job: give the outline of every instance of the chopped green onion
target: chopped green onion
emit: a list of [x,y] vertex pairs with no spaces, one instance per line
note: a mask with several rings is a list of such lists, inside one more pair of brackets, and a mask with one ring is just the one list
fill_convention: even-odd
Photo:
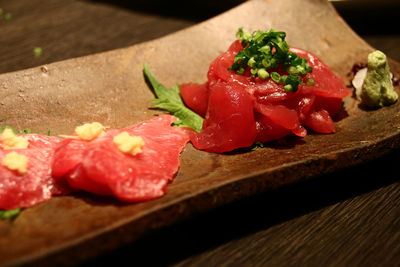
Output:
[[[227,70],[234,71],[240,75],[242,75],[246,69],[250,69],[253,78],[254,77],[258,76],[262,79],[267,79],[269,75],[276,83],[283,83],[283,85],[291,85],[291,91],[293,92],[297,91],[299,85],[303,84],[303,77],[313,71],[306,58],[302,58],[294,53],[289,51],[289,46],[285,40],[286,36],[286,32],[280,32],[275,30],[271,30],[267,32],[261,31],[257,31],[252,33],[248,32],[244,32],[240,27],[236,35],[237,39],[241,41],[244,48],[235,55],[233,65]],[[290,76],[284,75],[280,76],[276,71],[274,75],[273,70],[279,69],[287,72]],[[264,75],[268,72],[268,76]]]
[[306,84],[310,86],[314,85],[315,81],[313,78],[309,78],[306,80]]
[[262,68],[258,70],[257,74],[260,78],[264,80],[268,78],[269,77],[269,73],[263,68]]
[[243,42],[243,41],[245,42],[251,39],[251,33],[247,32],[244,32],[242,28],[240,28],[236,34],[237,39],[238,39]]
[[237,72],[239,75],[243,74],[245,70],[244,68],[240,68]]
[[37,57],[41,56],[42,52],[42,48],[40,47],[34,47],[33,52],[35,56],[36,57]]
[[4,17],[6,21],[10,21],[12,18],[12,14],[10,13],[6,13]]
[[268,45],[266,45],[262,47],[257,50],[261,52],[267,54],[271,51],[271,47]]
[[247,65],[251,67],[253,67],[255,65],[256,61],[255,62],[254,57],[253,57],[249,59]]
[[0,16],[3,15],[3,10],[4,9],[0,8]]
[[272,72],[271,75],[272,80],[276,82],[277,83],[279,83],[281,79],[281,78],[280,74],[276,72]]
[[284,86],[285,91],[287,92],[291,92],[293,89],[292,85],[290,84],[288,84]]
[[292,74],[293,73],[298,73],[299,72],[297,68],[298,67],[290,66],[288,69],[288,73]]
[[250,69],[250,72],[254,75],[258,73],[258,70],[256,69]]

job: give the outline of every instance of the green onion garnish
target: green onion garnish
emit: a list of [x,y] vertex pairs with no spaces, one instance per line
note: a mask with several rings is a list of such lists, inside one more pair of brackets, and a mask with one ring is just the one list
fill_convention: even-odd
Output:
[[12,18],[12,14],[10,13],[6,13],[4,17],[6,21],[10,21]]
[[270,76],[268,72],[263,68],[259,68],[261,69],[258,69],[257,73],[258,77],[259,77],[264,80],[268,78]]
[[[285,40],[286,33],[273,30],[267,32],[261,31],[257,31],[252,33],[248,32],[244,32],[240,27],[236,35],[237,39],[241,41],[244,49],[238,52],[234,59],[234,63],[228,69],[242,75],[247,67],[249,68],[253,78],[257,76],[264,80],[269,77],[277,83],[282,83],[287,92],[293,92],[297,91],[299,85],[303,84],[303,77],[313,71],[306,58],[301,58],[294,53],[289,51],[289,46]],[[278,68],[288,73],[288,75],[281,75],[277,72],[272,70],[277,70]]]
[[33,50],[34,56],[37,57],[41,56],[42,52],[42,48],[40,47],[34,47]]
[[277,83],[279,83],[281,81],[281,77],[279,73],[275,72],[272,72],[271,75],[271,79]]
[[306,80],[306,84],[311,86],[314,85],[315,81],[313,78],[309,78]]

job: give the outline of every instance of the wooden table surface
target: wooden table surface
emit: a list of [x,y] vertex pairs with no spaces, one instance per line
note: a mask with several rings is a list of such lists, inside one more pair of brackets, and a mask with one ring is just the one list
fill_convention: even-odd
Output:
[[[400,175],[396,166],[400,160],[400,151],[394,151],[389,155],[365,164],[243,200],[197,216],[181,223],[152,232],[134,243],[99,256],[81,264],[109,265],[116,262],[122,265],[222,266],[287,265],[301,265],[394,266],[400,264]],[[128,46],[159,37],[190,26],[224,11],[240,3],[240,0],[208,1],[162,1],[154,0],[136,3],[127,3],[123,1],[22,0],[14,1],[0,0],[0,7],[4,11],[0,21],[0,73],[15,71],[52,62]],[[400,61],[400,31],[395,20],[400,8],[396,1],[384,1],[376,5],[372,0],[368,5],[345,1],[335,4],[340,13],[361,36],[373,46],[382,50],[395,60]],[[33,50],[37,46],[43,50],[40,56],[35,55]],[[367,19],[373,13],[380,23]],[[5,19],[7,13],[11,13],[11,19]]]

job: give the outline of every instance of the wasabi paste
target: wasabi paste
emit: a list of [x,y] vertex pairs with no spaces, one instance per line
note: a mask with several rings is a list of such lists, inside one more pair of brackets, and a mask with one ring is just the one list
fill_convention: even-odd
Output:
[[366,76],[362,87],[361,96],[362,104],[371,109],[378,108],[390,105],[396,102],[398,98],[398,96],[394,89],[391,79],[390,71],[385,54],[380,51],[376,51],[368,54],[368,68]]

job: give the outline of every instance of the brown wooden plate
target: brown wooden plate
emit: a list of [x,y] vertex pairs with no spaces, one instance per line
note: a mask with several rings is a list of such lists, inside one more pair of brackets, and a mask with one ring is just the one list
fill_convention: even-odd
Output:
[[[197,213],[261,192],[308,178],[354,165],[380,156],[400,146],[400,129],[399,104],[373,111],[365,111],[358,108],[358,103],[350,96],[345,100],[343,113],[336,125],[337,133],[328,135],[310,134],[305,139],[287,138],[255,151],[243,150],[233,153],[215,154],[198,151],[188,144],[181,158],[181,167],[166,196],[156,200],[135,204],[124,204],[110,197],[98,197],[82,193],[56,198],[23,211],[14,221],[0,220],[0,265],[12,265],[29,263],[48,264],[77,262],[134,240],[154,229],[175,223]],[[143,77],[142,64],[147,63],[155,76],[167,86],[187,82],[204,82],[210,62],[228,47],[239,27],[249,30],[273,28],[287,32],[287,40],[290,45],[308,50],[318,56],[347,82],[347,74],[354,63],[366,61],[367,54],[374,50],[350,29],[329,3],[323,1],[299,0],[266,1],[256,0],[247,2],[219,16],[195,26],[159,39],[122,49],[64,61],[26,70],[0,75],[0,125],[24,126],[43,134],[50,130],[52,135],[71,133],[76,126],[85,122],[97,121],[114,128],[127,126],[152,117],[160,112],[149,109],[153,96]],[[390,65],[395,76],[399,76],[400,64],[391,60]]]

